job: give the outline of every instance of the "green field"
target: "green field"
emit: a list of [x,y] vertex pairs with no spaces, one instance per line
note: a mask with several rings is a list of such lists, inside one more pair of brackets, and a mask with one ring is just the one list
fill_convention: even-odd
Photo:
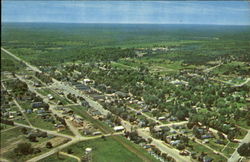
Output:
[[213,151],[207,148],[202,145],[192,141],[191,140],[189,144],[193,146],[193,150],[188,148],[188,150],[192,152],[193,151],[199,153],[196,155],[200,155],[201,152],[203,152],[207,154],[207,156],[211,157],[211,159],[212,157],[214,161],[221,161],[225,162],[227,161],[225,157],[224,159],[224,157],[220,155],[216,155]]
[[1,72],[5,71],[14,72],[20,71],[24,69],[25,69],[25,65],[24,64],[20,62],[15,60],[12,56],[10,56],[1,50]]
[[[142,162],[143,160],[138,157],[135,153],[131,152],[121,144],[115,140],[111,137],[107,137],[106,140],[100,139],[92,140],[79,143],[69,147],[70,148],[72,149],[74,155],[81,157],[85,154],[84,153],[85,148],[93,148],[92,155],[93,162],[101,162],[99,161],[106,162],[127,162],[131,161],[136,162]],[[149,157],[149,155],[148,154],[147,158],[152,161],[156,161],[158,160],[154,160],[153,157]],[[67,150],[66,148],[65,152]]]
[[77,160],[73,158],[66,156],[58,154],[59,155],[54,154],[50,156],[41,160],[38,161],[41,162],[52,162],[50,161],[57,162],[77,162]]

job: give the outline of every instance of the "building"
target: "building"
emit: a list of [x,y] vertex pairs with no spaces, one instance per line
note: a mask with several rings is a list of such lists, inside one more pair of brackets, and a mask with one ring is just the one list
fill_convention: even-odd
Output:
[[113,128],[116,132],[119,131],[123,131],[124,129],[124,127],[122,126],[116,126]]

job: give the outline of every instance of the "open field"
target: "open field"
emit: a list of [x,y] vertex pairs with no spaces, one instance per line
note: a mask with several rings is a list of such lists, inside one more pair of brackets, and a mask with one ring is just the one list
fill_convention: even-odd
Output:
[[[142,162],[143,160],[138,157],[135,152],[131,152],[121,144],[117,141],[112,138],[114,137],[108,137],[104,140],[105,139],[100,139],[88,141],[76,144],[68,148],[72,149],[74,155],[81,157],[84,155],[84,150],[87,148],[92,148],[93,150],[91,154],[93,161],[96,162],[102,161],[103,162],[111,162],[115,161],[116,162],[129,161]],[[148,155],[149,160],[155,161],[157,160],[155,160],[147,154],[144,155]],[[131,142],[126,142],[129,143]]]
[[59,155],[55,154],[53,155],[48,157],[38,161],[41,162],[51,162],[49,161],[58,162],[77,162],[77,160],[73,158],[66,156],[58,154]]

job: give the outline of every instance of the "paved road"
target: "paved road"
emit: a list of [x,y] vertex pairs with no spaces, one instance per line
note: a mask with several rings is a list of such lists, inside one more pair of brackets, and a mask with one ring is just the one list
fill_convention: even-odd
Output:
[[16,100],[17,99],[13,98],[14,103],[16,104],[23,116],[30,126],[32,126],[32,125],[29,120],[25,113],[24,114],[23,109]]
[[179,122],[175,122],[164,124],[162,124],[155,127],[167,126],[170,127],[174,125],[179,126],[179,125],[183,125],[188,123],[188,121],[183,121]]
[[250,81],[250,78],[247,78],[246,81],[244,81],[243,83],[237,84],[232,85],[235,87],[240,87],[246,84]]
[[[140,113],[145,117],[154,121],[161,124],[162,125],[164,124],[160,121],[156,119],[154,118],[156,117],[152,117],[142,112]],[[137,112],[139,111],[135,109],[130,106],[128,106],[126,107],[135,112]]]
[[18,57],[12,53],[1,47],[1,50],[13,57],[17,60],[23,63],[27,66],[34,71],[39,72],[41,72],[37,67],[33,66],[27,62],[22,59]]
[[218,79],[210,78],[210,80],[221,82],[225,84],[228,84],[234,87],[240,87],[246,84],[250,81],[250,78],[248,78],[243,82],[239,84],[234,84],[227,81],[220,80]]
[[185,156],[183,156],[179,155],[179,151],[173,148],[169,148],[169,147],[165,145],[163,141],[156,139],[150,136],[149,131],[150,130],[142,129],[137,129],[138,135],[147,140],[149,138],[153,139],[152,140],[152,143],[150,143],[154,145],[163,152],[166,153],[171,156],[178,162],[188,162],[192,161],[189,157]]
[[36,127],[23,124],[14,122],[14,125],[23,127],[32,129],[39,130],[44,132],[48,132],[46,133],[56,136],[64,137],[65,138],[72,139],[75,137],[68,135],[59,133],[55,131],[52,131]]
[[222,65],[222,63],[219,63],[219,64],[210,68],[208,68],[202,71],[205,72],[209,72],[218,67]]
[[[47,157],[56,153],[65,148],[69,147],[69,146],[77,143],[80,142],[88,140],[92,140],[95,139],[100,138],[103,136],[101,135],[97,136],[89,137],[85,137],[73,138],[73,140],[69,142],[55,148],[54,148],[48,152],[44,153],[45,154],[40,155],[28,160],[27,162],[33,162],[38,161]],[[116,133],[114,134],[108,134],[104,136],[119,135],[122,133]]]
[[[65,116],[59,112],[55,109],[56,107],[56,105],[54,104],[49,103],[49,101],[47,97],[48,96],[44,96],[37,92],[34,87],[27,82],[28,81],[22,78],[22,77],[17,75],[18,78],[24,82],[26,82],[29,88],[29,90],[35,93],[43,99],[44,102],[45,100],[45,103],[49,104],[50,108],[50,110],[51,110],[53,114],[55,114],[60,117],[61,117]],[[78,130],[78,129],[74,127],[71,123],[71,122],[66,119],[66,121],[65,119],[67,125],[74,135],[78,137],[81,137],[81,135]]]
[[106,115],[110,112],[108,110],[104,109],[102,105],[101,105],[97,102],[93,100],[85,94],[82,92],[78,90],[73,88],[69,85],[64,83],[62,83],[56,80],[54,80],[55,82],[55,84],[53,84],[56,88],[63,89],[66,94],[69,93],[74,94],[74,95],[83,97],[89,104],[92,107],[97,110],[104,115]]
[[250,130],[248,130],[248,132],[246,136],[242,139],[237,149],[235,149],[234,153],[232,155],[228,160],[228,162],[236,162],[242,157],[238,154],[237,150],[243,143],[247,143],[250,142]]
[[81,162],[81,159],[78,157],[71,154],[69,154],[65,152],[59,152],[59,154],[70,157],[75,159],[79,162]]

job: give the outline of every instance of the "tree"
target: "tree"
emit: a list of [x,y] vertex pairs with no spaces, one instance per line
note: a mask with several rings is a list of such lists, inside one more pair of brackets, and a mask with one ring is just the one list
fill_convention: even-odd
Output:
[[68,154],[72,154],[73,152],[71,148],[68,148],[67,151]]
[[177,145],[177,149],[180,150],[181,150],[185,149],[185,145],[181,143]]
[[188,113],[186,113],[182,110],[178,110],[176,114],[176,117],[180,120],[185,120],[185,117],[187,117]]
[[237,150],[238,153],[242,156],[249,157],[250,155],[250,142],[248,143],[243,143]]
[[23,134],[27,134],[27,130],[24,126],[21,130],[21,131]]
[[51,148],[53,147],[51,142],[47,142],[46,145],[46,147],[50,149]]
[[101,137],[105,142],[106,140],[106,136],[102,135]]
[[14,152],[18,154],[26,155],[31,154],[33,153],[33,149],[30,143],[20,143],[16,146],[18,147],[14,149]]

